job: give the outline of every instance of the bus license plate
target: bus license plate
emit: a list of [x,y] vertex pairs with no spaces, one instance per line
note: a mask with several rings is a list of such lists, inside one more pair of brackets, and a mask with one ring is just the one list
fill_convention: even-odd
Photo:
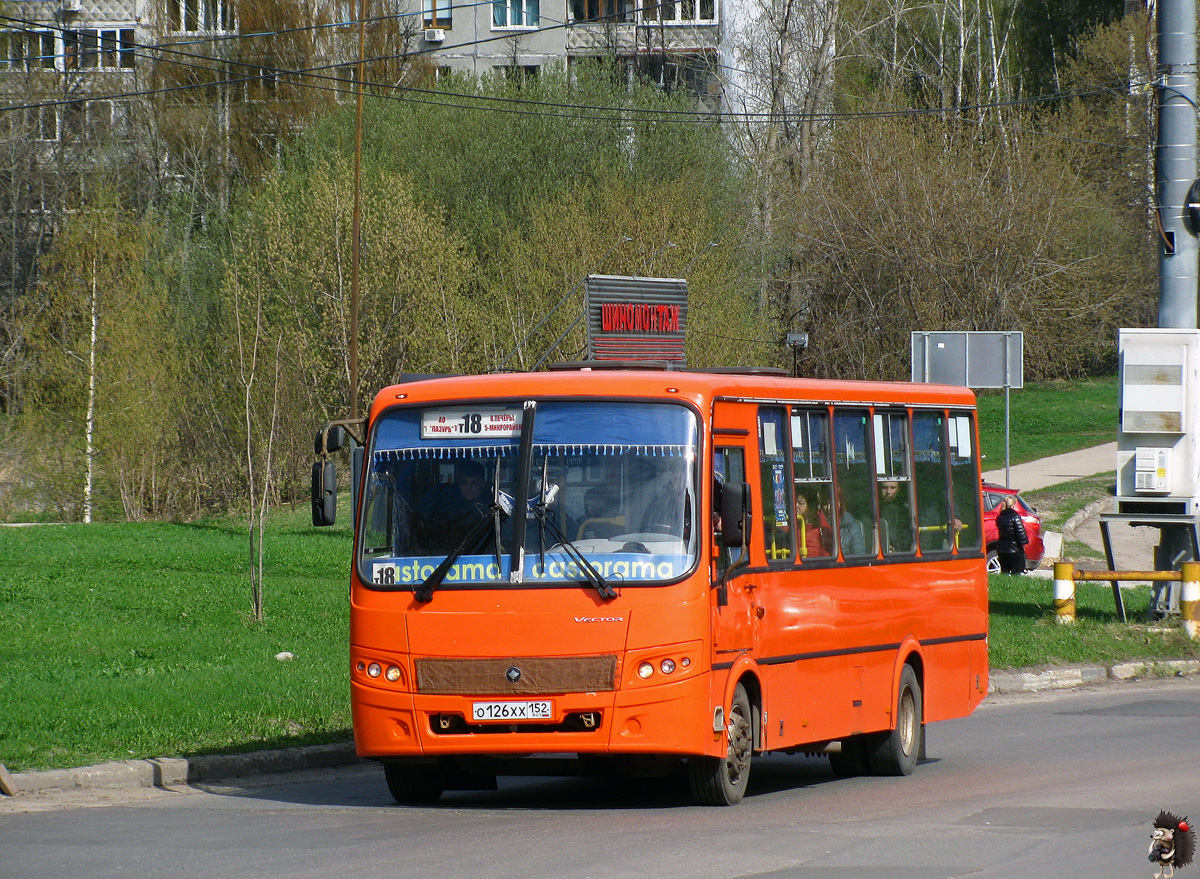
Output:
[[547,700],[507,702],[473,702],[472,717],[475,722],[508,722],[534,720],[547,720],[552,718],[552,702]]

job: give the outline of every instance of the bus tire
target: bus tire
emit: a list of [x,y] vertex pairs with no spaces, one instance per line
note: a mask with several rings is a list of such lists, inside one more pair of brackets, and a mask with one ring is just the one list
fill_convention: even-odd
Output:
[[395,760],[384,763],[385,780],[390,793],[398,804],[425,804],[434,802],[440,798],[444,790],[445,784],[441,768],[437,762],[420,762],[405,760]]
[[920,755],[923,730],[923,699],[920,684],[911,665],[906,664],[901,675],[895,716],[896,720],[895,729],[879,734],[870,753],[871,769],[874,775],[895,776],[906,776],[912,774]]
[[851,778],[868,774],[870,770],[868,756],[867,740],[859,734],[841,739],[839,751],[829,751],[828,756],[832,773],[838,778]]
[[750,772],[754,739],[752,707],[745,688],[739,683],[736,687],[728,715],[727,730],[727,752],[724,758],[702,756],[688,758],[687,768],[691,790],[695,799],[702,805],[727,806],[739,803],[745,794]]

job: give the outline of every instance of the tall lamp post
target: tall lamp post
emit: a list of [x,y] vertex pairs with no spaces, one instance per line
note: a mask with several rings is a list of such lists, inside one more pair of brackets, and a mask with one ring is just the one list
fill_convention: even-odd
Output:
[[[356,69],[356,108],[352,227],[352,258],[349,346],[350,389],[350,419],[358,419],[358,315],[360,276],[361,204],[362,119],[363,111],[363,88],[365,76],[365,27],[367,0],[358,0],[358,57]],[[350,443],[351,478],[351,511],[357,511],[358,480],[363,452],[351,436]]]

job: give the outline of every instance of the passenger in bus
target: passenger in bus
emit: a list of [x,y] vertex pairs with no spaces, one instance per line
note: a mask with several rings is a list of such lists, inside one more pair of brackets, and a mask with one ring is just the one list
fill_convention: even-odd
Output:
[[[424,550],[431,553],[452,552],[467,532],[490,513],[490,502],[487,496],[486,474],[483,465],[476,461],[468,460],[457,464],[453,486],[439,485],[427,495],[420,509]],[[475,548],[467,548],[468,553]]]
[[901,491],[901,484],[893,479],[879,483],[879,516],[881,535],[885,552],[908,552],[912,550],[912,532],[911,515],[906,492]]
[[642,511],[634,521],[639,523],[636,529],[637,533],[655,533],[685,536],[686,482],[684,465],[679,459],[665,458],[642,458],[634,460],[633,479],[637,494],[633,509]]
[[619,488],[615,485],[598,485],[587,489],[584,498],[585,515],[578,532],[578,537],[583,539],[592,538],[610,538],[624,531],[624,517],[620,515],[618,495]]
[[846,502],[841,484],[839,484],[836,491],[839,516],[839,534],[843,555],[847,556],[864,555],[867,550],[865,534],[862,523],[854,517]]
[[801,557],[814,558],[829,556],[832,546],[832,532],[829,521],[817,502],[811,503],[806,495],[797,490],[795,504],[797,528],[797,540]]

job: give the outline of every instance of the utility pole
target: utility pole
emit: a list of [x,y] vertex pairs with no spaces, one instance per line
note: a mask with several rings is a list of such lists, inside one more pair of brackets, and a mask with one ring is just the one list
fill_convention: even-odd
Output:
[[1158,111],[1158,139],[1156,153],[1156,199],[1161,235],[1159,328],[1197,328],[1198,229],[1189,228],[1185,220],[1188,190],[1197,178],[1197,29],[1196,0],[1157,0],[1158,67],[1155,76]]
[[[358,419],[358,347],[359,325],[361,215],[361,186],[363,94],[365,75],[365,22],[367,15],[367,0],[358,0],[358,58],[356,68],[356,106],[352,233],[352,263],[349,344],[350,375],[349,379],[350,409],[351,419]],[[351,436],[349,448],[350,456],[351,516],[357,513],[358,488],[363,452]]]
[[[1159,328],[1197,329],[1198,227],[1187,222],[1189,191],[1197,179],[1197,28],[1196,0],[1158,0],[1155,12],[1157,19],[1158,65],[1155,76],[1158,105],[1158,138],[1156,158],[1156,192],[1161,231]],[[1160,543],[1156,551],[1156,569],[1174,569],[1176,559],[1192,557],[1192,528],[1183,525],[1160,524]]]
[[361,208],[361,179],[363,90],[365,74],[365,22],[367,10],[367,0],[358,0],[358,59],[356,67],[356,108],[352,237],[352,262],[349,347],[350,373],[350,411],[352,420],[358,418],[358,315],[360,272]]

